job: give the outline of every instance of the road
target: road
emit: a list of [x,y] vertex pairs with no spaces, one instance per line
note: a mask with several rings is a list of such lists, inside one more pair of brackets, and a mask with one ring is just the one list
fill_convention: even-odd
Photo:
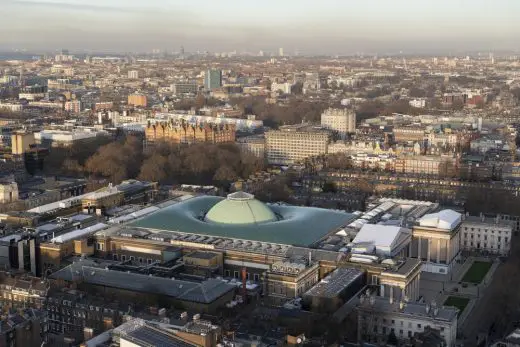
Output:
[[[508,317],[504,319],[503,314],[506,310],[498,298],[504,295],[504,279],[511,277],[511,266],[519,267],[520,261],[520,241],[518,236],[512,238],[512,243],[511,256],[504,263],[499,265],[495,272],[491,282],[488,286],[472,311],[466,320],[463,327],[464,347],[477,346],[477,337],[480,335],[486,335],[490,333],[489,338],[489,342],[502,338],[513,329],[512,323],[520,317]],[[505,304],[511,308],[520,307],[520,295],[511,296],[515,300]],[[518,290],[518,282],[516,288],[511,288],[508,290]],[[508,322],[504,324],[499,322],[504,320]],[[515,313],[520,316],[520,312]]]

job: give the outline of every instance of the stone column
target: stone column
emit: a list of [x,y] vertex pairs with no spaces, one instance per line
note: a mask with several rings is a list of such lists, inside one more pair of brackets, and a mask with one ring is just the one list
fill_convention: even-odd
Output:
[[446,239],[446,243],[447,255],[446,264],[449,264],[451,259],[451,248],[452,246],[451,241],[449,238],[447,241]]
[[384,297],[385,290],[385,286],[386,285],[382,284],[380,286],[380,296],[383,297]]
[[418,259],[421,259],[421,237],[418,237]]
[[431,238],[428,238],[427,241],[427,262],[430,262],[430,254],[431,242]]
[[437,247],[436,262],[439,263],[440,263],[441,244],[441,239],[438,239],[437,242]]

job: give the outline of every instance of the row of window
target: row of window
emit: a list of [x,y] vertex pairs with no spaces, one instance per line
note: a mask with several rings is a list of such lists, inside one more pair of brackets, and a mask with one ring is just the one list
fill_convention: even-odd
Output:
[[[470,242],[469,246],[473,248],[474,247],[476,247],[478,249],[487,249],[488,247],[487,243],[484,243],[482,247],[480,242],[478,242],[475,244],[472,242]],[[497,244],[497,245],[496,249],[499,250],[502,248],[501,244]],[[466,241],[464,241],[464,246],[466,247],[468,246],[468,242]],[[492,249],[494,249],[495,248],[493,244],[491,244],[489,248]]]
[[[502,240],[502,237],[500,236],[497,237],[497,241],[499,244]],[[504,237],[504,242],[507,243],[509,239],[508,237]],[[464,238],[468,239],[468,233],[464,233]],[[470,237],[472,241],[474,238],[474,234],[470,234]],[[487,241],[488,239],[487,235],[484,235],[484,240]],[[480,239],[481,235],[479,234],[477,234],[477,238]],[[494,236],[492,234],[491,239],[492,240],[494,240]]]
[[[376,323],[380,322],[379,321],[379,317],[375,316],[371,317],[365,316],[361,316],[361,320],[363,321],[367,321],[371,319]],[[394,319],[390,320],[385,319],[387,318],[381,318],[382,324],[395,325],[396,325],[396,321]],[[405,324],[404,320],[400,320],[398,325],[399,325],[404,328]],[[413,323],[409,321],[407,325],[409,329],[413,329]],[[422,329],[423,327],[421,323],[416,323],[417,330],[418,329]],[[440,332],[444,331],[444,327],[440,327]],[[394,330],[393,327],[392,330]]]
[[[260,280],[260,275],[255,273],[256,274],[252,274],[253,276],[253,278],[252,278],[251,277],[251,273],[247,272],[246,275],[247,280],[249,280],[253,279],[255,282],[259,282]],[[237,279],[241,278],[240,277],[240,272],[238,271],[234,271],[233,273],[233,277]],[[224,274],[226,278],[227,277],[231,277],[231,271],[229,270],[225,270]]]
[[[470,231],[475,231],[475,228],[477,232],[479,232],[483,231],[487,233],[488,231],[488,229],[483,229],[479,228],[469,227],[465,226],[464,229],[465,231],[472,230]],[[495,232],[495,230],[493,229],[491,229],[491,233],[494,234]],[[502,230],[498,230],[498,234],[501,234],[502,232]],[[508,231],[504,231],[504,233],[509,234],[509,232]],[[467,233],[464,234],[467,235]]]
[[[141,257],[137,257],[137,261],[142,264],[144,264],[146,261],[146,264],[152,264],[154,260],[155,259],[147,258],[149,259],[145,259]],[[121,255],[120,260],[124,262],[125,261],[128,259],[131,261],[135,261],[136,259],[136,257],[132,256],[127,257],[126,255]],[[117,254],[113,254],[113,260],[117,261],[119,260],[119,256]]]
[[[387,335],[391,332],[396,333],[394,328],[387,329],[384,325],[381,329],[378,329],[378,326],[374,326],[373,331],[373,333],[378,334],[380,331],[383,335]],[[408,338],[412,338],[414,332],[410,330],[407,331],[407,336]],[[404,330],[400,328],[399,332],[399,336],[402,338],[404,335]],[[364,335],[367,337],[370,336],[370,335],[367,329],[364,329],[365,333]],[[445,330],[441,327],[441,331]],[[441,335],[443,337],[444,337],[442,333]]]

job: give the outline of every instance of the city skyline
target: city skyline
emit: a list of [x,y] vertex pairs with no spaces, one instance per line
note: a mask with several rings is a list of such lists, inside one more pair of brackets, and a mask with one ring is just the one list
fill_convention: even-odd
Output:
[[184,3],[180,1],[150,0],[144,3],[134,0],[91,0],[87,6],[81,0],[6,0],[2,6],[6,19],[0,25],[0,31],[7,35],[0,35],[0,49],[23,48],[33,50],[68,48],[73,50],[147,51],[156,48],[172,50],[184,45],[187,51],[231,51],[237,49],[243,51],[277,51],[280,46],[289,54],[297,50],[304,54],[348,54],[356,52],[373,52],[402,51],[406,53],[447,51],[516,49],[515,37],[520,33],[520,23],[515,22],[515,14],[520,12],[520,3],[508,0],[494,2],[461,0],[457,1],[415,2],[400,0],[391,3],[375,0],[354,3],[345,1],[325,0],[320,2],[288,0],[281,3],[268,0],[259,5],[248,1],[215,2],[200,0]]

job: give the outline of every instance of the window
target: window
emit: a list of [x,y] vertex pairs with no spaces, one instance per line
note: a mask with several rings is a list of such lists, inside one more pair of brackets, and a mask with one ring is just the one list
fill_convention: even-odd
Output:
[[122,261],[126,261],[126,255],[122,255],[121,258]]
[[117,254],[113,254],[113,260],[117,261],[118,259],[118,255]]
[[[392,320],[391,323],[394,324],[395,324],[395,320]],[[393,329],[392,328],[392,330],[393,330]]]
[[421,328],[421,324],[417,324],[417,328],[421,329],[419,328]]
[[151,264],[153,260],[151,259],[147,259],[147,264]]
[[225,275],[226,277],[230,277],[230,270],[225,270]]
[[135,257],[134,256],[130,256],[130,261],[134,261]]
[[254,281],[257,282],[261,279],[260,278],[259,274],[254,274]]
[[239,278],[239,272],[238,271],[234,271],[234,278]]
[[141,257],[138,258],[139,262],[139,263],[143,263],[143,258]]

